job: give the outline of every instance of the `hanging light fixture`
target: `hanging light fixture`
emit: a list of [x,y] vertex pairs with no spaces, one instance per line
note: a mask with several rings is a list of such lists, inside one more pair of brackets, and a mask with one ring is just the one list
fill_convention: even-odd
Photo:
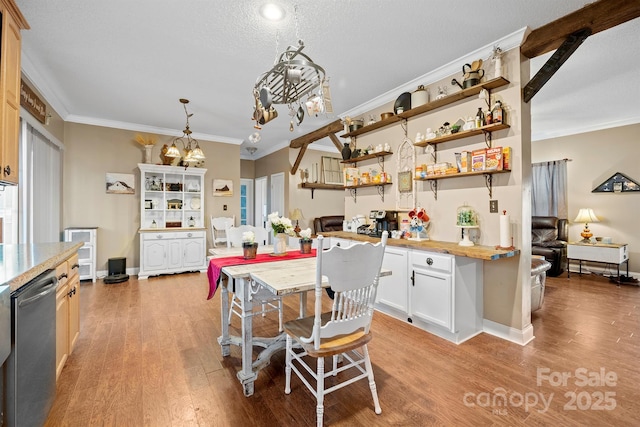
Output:
[[[298,46],[288,46],[283,53],[278,54],[278,34],[276,34],[276,59],[272,68],[258,77],[253,89],[253,93],[255,100],[254,114],[252,119],[256,121],[256,128],[278,116],[273,104],[289,105],[289,109],[293,112],[298,125],[301,124],[304,114],[302,98],[306,96],[315,101],[312,106],[307,105],[314,113],[323,112],[333,112],[325,109],[325,105],[330,106],[330,98],[327,78],[325,78],[325,70],[319,65],[313,62],[310,57],[303,53],[304,43],[299,37],[297,13],[297,5],[294,9],[295,30]],[[293,117],[289,126],[293,128]],[[296,109],[292,104],[298,104]],[[317,90],[318,94],[313,93]]]
[[189,114],[186,107],[189,102],[188,99],[181,98],[179,100],[183,105],[186,117],[186,125],[183,131],[183,135],[174,139],[172,144],[165,154],[165,157],[177,158],[182,156],[177,146],[177,142],[181,143],[184,150],[184,154],[182,157],[183,162],[187,165],[203,160],[206,158],[197,141],[191,137],[192,132],[189,126],[189,119],[194,113]]

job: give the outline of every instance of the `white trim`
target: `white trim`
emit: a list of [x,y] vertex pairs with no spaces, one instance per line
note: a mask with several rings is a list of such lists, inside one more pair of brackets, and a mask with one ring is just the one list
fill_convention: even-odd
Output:
[[485,319],[483,319],[483,332],[515,343],[523,346],[526,345],[534,339],[533,330],[533,326],[530,324],[522,330],[514,328]]
[[28,124],[44,136],[51,142],[53,143],[59,148],[64,151],[65,147],[63,143],[53,135],[43,126],[41,122],[34,117],[34,116],[21,106],[20,109],[20,116],[24,122]]
[[381,106],[396,99],[400,93],[413,91],[420,85],[428,85],[439,81],[447,77],[460,72],[461,69],[460,64],[469,63],[479,58],[487,58],[491,56],[494,46],[499,46],[505,52],[515,48],[519,47],[524,38],[527,27],[525,27],[452,61],[440,67],[386,92],[367,102],[353,108],[340,115],[343,119],[346,116],[358,116]]
[[587,123],[583,123],[577,124],[577,126],[573,128],[564,128],[560,131],[552,132],[546,132],[543,130],[536,132],[532,131],[532,141],[539,141],[554,138],[577,135],[597,131],[631,125],[640,123],[640,116],[630,117],[622,120],[605,123],[599,123],[595,125],[590,125]]
[[[158,134],[172,136],[181,136],[182,132],[175,129],[164,128],[139,124],[81,116],[70,114],[66,119],[66,121],[75,123],[92,125],[112,128]],[[231,138],[222,136],[199,133],[192,133],[193,138],[202,140],[239,145],[244,141],[236,138]]]
[[50,83],[44,75],[40,73],[38,68],[24,51],[23,48],[21,55],[21,66],[22,72],[37,91],[41,93],[44,98],[59,115],[65,120],[69,113],[60,99],[54,92]]

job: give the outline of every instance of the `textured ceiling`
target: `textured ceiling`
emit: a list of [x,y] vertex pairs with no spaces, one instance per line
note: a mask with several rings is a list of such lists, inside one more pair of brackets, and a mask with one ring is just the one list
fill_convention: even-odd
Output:
[[[254,130],[250,118],[253,104],[252,89],[258,76],[272,67],[276,54],[301,39],[305,42],[304,52],[325,69],[330,78],[333,106],[337,117],[423,75],[527,26],[534,29],[584,6],[588,0],[493,0],[488,3],[424,0],[388,1],[371,0],[275,1],[286,9],[285,19],[277,24],[264,21],[257,13],[262,1],[182,0],[58,0],[54,2],[16,0],[32,29],[23,32],[23,71],[65,120],[178,135],[184,127],[184,112],[178,98],[190,98],[191,126],[195,137],[249,146],[248,137]],[[635,20],[589,38],[532,101],[534,139],[640,121],[640,81],[637,77],[640,48],[640,20]],[[289,140],[307,133],[335,119],[326,117],[308,118],[291,133],[286,106],[278,107],[280,117],[264,126],[254,159],[289,144]],[[532,73],[540,67],[547,56],[532,61]]]

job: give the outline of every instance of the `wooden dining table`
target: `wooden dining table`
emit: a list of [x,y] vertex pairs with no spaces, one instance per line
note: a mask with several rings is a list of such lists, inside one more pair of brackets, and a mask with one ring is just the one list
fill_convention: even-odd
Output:
[[[244,395],[248,397],[254,394],[254,383],[260,370],[269,365],[271,356],[286,347],[286,334],[282,333],[272,337],[254,337],[253,332],[253,302],[251,296],[260,287],[276,296],[299,294],[300,298],[299,315],[304,318],[307,302],[307,292],[315,289],[317,257],[293,259],[283,257],[282,260],[260,263],[230,265],[222,268],[219,291],[221,298],[221,335],[218,339],[223,357],[230,356],[230,345],[240,346],[242,351],[242,368],[236,375],[243,387]],[[242,336],[230,336],[228,319],[230,287],[235,283],[235,294],[242,302],[241,318],[242,322]],[[254,360],[252,351],[255,346],[264,348]],[[230,251],[220,251],[214,257],[230,256]],[[391,275],[391,271],[382,269],[381,276]],[[323,277],[323,287],[329,287],[327,278]]]

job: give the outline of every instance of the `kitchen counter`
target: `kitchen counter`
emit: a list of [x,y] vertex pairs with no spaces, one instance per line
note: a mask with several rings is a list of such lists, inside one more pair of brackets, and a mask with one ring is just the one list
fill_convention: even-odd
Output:
[[77,252],[83,244],[82,242],[60,242],[56,243],[26,244],[0,244],[0,285],[9,285],[12,293],[25,284],[45,271],[54,268],[59,264]]
[[[415,249],[429,251],[490,261],[505,258],[512,257],[520,254],[520,249],[515,249],[511,250],[497,249],[491,246],[484,246],[480,245],[470,246],[461,246],[456,242],[450,242],[430,240],[415,241],[404,239],[395,239],[389,238],[387,242],[388,246],[399,247],[410,249]],[[339,231],[335,232],[326,232],[322,233],[323,236],[347,239],[355,241],[378,243],[380,238],[349,232]]]

